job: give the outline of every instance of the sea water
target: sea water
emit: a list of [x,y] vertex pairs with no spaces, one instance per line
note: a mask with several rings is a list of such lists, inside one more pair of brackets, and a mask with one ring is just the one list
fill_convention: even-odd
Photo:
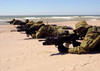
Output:
[[14,16],[0,16],[0,25],[10,24],[6,22],[9,21],[11,21],[13,19],[22,20],[20,21],[25,21],[25,19],[34,20],[32,21],[43,20],[45,24],[46,23],[48,22],[49,23],[53,23],[57,22],[55,23],[59,22],[57,23],[61,22],[72,21],[83,21],[81,20],[91,21],[100,20],[100,15],[28,15],[24,16],[26,15],[20,16],[22,15],[16,16],[12,15]]

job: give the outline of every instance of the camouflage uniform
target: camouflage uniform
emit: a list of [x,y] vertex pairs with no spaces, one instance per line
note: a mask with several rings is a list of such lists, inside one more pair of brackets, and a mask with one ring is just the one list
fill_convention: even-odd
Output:
[[34,37],[34,33],[35,35],[36,33],[40,27],[44,25],[43,21],[39,21],[35,22],[32,21],[26,25],[30,26],[29,27],[29,28],[26,32],[26,33],[29,37],[30,34],[34,39],[33,35]]
[[35,28],[37,26],[41,26],[39,25],[44,24],[43,21],[32,22],[31,20],[30,24],[32,24],[30,28],[31,30],[31,28]]
[[[80,45],[80,46],[72,48],[69,48],[68,51],[69,53],[78,54],[82,54],[87,53],[93,50],[98,46],[100,45],[100,26],[96,27],[97,26],[91,26],[89,25],[84,21],[80,22],[74,26],[76,26],[76,30],[77,29],[81,27],[83,27],[87,28],[87,32],[86,35],[83,36],[85,36],[83,40]],[[78,34],[80,34],[79,32]],[[80,30],[81,32],[81,29]],[[100,48],[100,47],[99,46],[99,48]]]
[[15,25],[19,25],[23,22],[19,20],[15,20],[15,22],[14,20],[12,24]]
[[18,20],[12,19],[14,20],[10,21],[10,24],[17,25],[27,25],[25,24],[29,22],[28,18],[27,20],[26,18],[25,22],[20,21],[22,20]]
[[68,26],[59,26],[49,25],[45,25],[43,26],[38,30],[36,34],[32,35],[33,38],[42,38],[52,36],[56,36],[60,33],[64,32],[67,27]]
[[25,21],[26,23],[26,27],[29,28],[35,23],[32,21],[27,21],[29,22]]

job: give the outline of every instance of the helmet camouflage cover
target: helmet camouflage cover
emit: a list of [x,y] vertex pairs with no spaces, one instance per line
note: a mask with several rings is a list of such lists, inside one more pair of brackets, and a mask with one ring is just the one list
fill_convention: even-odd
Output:
[[28,23],[30,21],[27,19],[26,18],[25,23]]
[[76,30],[77,29],[81,27],[84,27],[88,25],[86,21],[81,21],[79,22],[75,25]]
[[39,20],[35,22],[38,24],[43,23],[43,21]]

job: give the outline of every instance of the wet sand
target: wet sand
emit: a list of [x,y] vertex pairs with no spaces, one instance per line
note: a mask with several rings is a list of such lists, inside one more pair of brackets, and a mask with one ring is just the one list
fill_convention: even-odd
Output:
[[[43,47],[42,42],[38,42],[38,39],[31,39],[31,37],[26,37],[26,35],[24,33],[16,32],[15,26],[13,25],[1,25],[0,28],[0,71],[100,71],[100,53],[86,54],[79,55],[77,54],[59,54],[58,51],[56,47],[52,45],[53,46],[44,46]],[[69,22],[57,23],[48,23],[50,24],[65,25],[75,27],[75,24],[79,21],[67,21]],[[88,24],[92,25],[96,25],[100,26],[100,20],[96,20],[98,21],[87,21]],[[12,30],[14,31],[11,31]]]

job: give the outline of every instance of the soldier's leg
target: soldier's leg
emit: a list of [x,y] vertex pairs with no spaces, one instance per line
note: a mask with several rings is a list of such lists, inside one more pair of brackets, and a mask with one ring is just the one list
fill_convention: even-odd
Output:
[[86,51],[80,46],[72,48],[70,48],[68,49],[68,53],[77,54],[86,54],[88,52]]

